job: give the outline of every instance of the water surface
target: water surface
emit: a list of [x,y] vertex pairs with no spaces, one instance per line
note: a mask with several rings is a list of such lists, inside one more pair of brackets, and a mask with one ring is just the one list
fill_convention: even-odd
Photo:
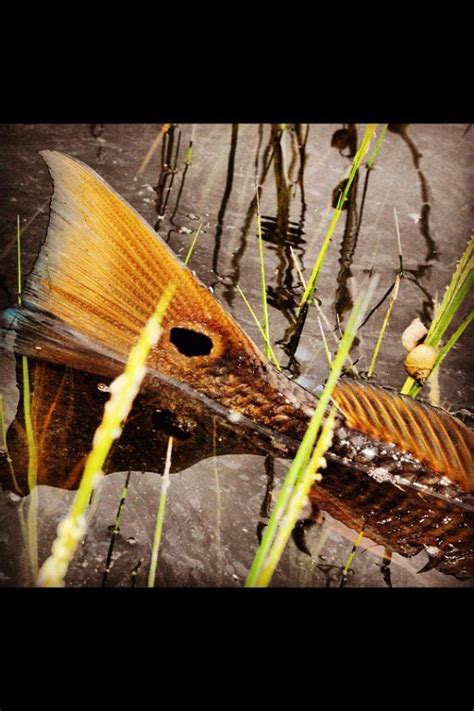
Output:
[[[311,308],[298,344],[294,336],[295,309],[302,291],[295,258],[308,278],[331,218],[333,206],[365,126],[331,125],[288,125],[285,130],[267,125],[172,125],[144,168],[144,160],[161,131],[161,125],[5,125],[0,127],[0,309],[13,304],[16,297],[16,217],[20,214],[24,274],[30,271],[46,233],[51,182],[38,150],[55,149],[80,158],[98,172],[154,226],[179,256],[185,257],[197,226],[202,225],[190,266],[260,346],[260,335],[236,288],[237,283],[260,314],[260,296],[255,194],[259,184],[272,340],[281,363],[289,366],[288,375],[313,390],[327,377],[327,365],[315,310]],[[469,237],[473,218],[472,191],[473,135],[461,125],[391,125],[374,168],[369,174],[363,164],[323,266],[317,293],[323,311],[333,328],[345,319],[355,292],[370,269],[379,273],[377,301],[394,281],[399,265],[393,210],[398,212],[406,275],[376,367],[376,380],[399,389],[405,378],[400,334],[416,315],[429,323],[434,297],[440,298]],[[206,459],[172,476],[156,585],[242,585],[257,545],[257,532],[267,519],[260,513],[267,483],[264,458],[231,455]],[[105,584],[112,585],[145,585],[161,479],[156,474],[133,472]],[[273,585],[337,586],[356,533],[327,518],[307,532],[308,557],[291,542],[274,578]],[[69,585],[101,585],[121,491],[127,472],[107,476],[89,533],[67,576]],[[0,495],[0,585],[29,584],[18,514],[19,502],[8,491]],[[473,336],[469,331],[443,365],[440,377],[441,404],[453,410],[472,407],[473,386],[469,365]],[[70,503],[73,493],[42,485],[39,489],[39,562],[47,557],[57,524]],[[380,548],[365,540],[355,558],[347,585],[386,586]],[[392,585],[460,585],[455,579],[435,572],[416,575],[427,559],[423,552],[410,562],[395,555],[391,568]],[[385,311],[382,305],[362,329],[352,357],[360,371],[367,370]],[[13,360],[3,357],[1,375],[8,419],[13,418],[18,398]],[[275,461],[276,486],[285,472],[287,463]],[[325,332],[334,353],[335,343],[328,327]]]

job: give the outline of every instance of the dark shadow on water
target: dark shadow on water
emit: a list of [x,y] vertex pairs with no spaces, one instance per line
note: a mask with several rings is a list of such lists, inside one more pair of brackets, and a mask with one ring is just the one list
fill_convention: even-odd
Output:
[[[90,124],[90,132],[91,136],[97,139],[102,139],[103,143],[104,141],[103,136],[105,125],[101,123],[97,124]],[[98,143],[96,152],[96,156],[99,162],[103,162],[103,147],[102,142]]]
[[[223,297],[231,308],[234,302],[236,287],[240,279],[241,263],[247,248],[247,239],[253,220],[255,219],[257,207],[257,198],[255,194],[249,205],[240,234],[239,246],[232,256],[230,270],[230,275],[226,279]],[[271,135],[264,151],[262,163],[262,167],[258,182],[259,197],[261,200],[261,193],[267,177],[268,172],[274,157],[274,151],[273,136]],[[258,148],[261,142],[260,131]],[[258,163],[258,152],[255,159]]]
[[388,124],[388,130],[400,136],[409,149],[416,172],[420,183],[421,203],[418,223],[420,232],[425,242],[426,248],[425,261],[419,263],[415,269],[406,269],[407,273],[413,275],[409,281],[413,281],[427,298],[422,302],[422,319],[430,320],[432,315],[433,299],[421,282],[429,273],[433,266],[433,262],[439,259],[438,250],[436,242],[431,233],[430,226],[431,200],[429,183],[420,166],[422,154],[408,133],[409,124]]
[[[351,268],[356,248],[360,225],[357,207],[357,196],[359,177],[359,173],[356,173],[343,208],[345,212],[345,225],[341,243],[339,261],[339,272],[337,278],[337,289],[334,304],[335,311],[341,321],[346,312],[352,308],[353,300],[347,283],[352,275]],[[331,145],[338,148],[341,155],[348,158],[350,164],[357,152],[357,130],[354,124],[349,124],[347,128],[339,129],[332,137]],[[340,195],[344,189],[347,181],[343,180],[336,188],[333,194],[333,210],[337,205]],[[347,153],[342,152],[345,148]]]
[[102,579],[102,587],[106,587],[107,580],[110,570],[112,562],[116,538],[120,531],[120,520],[126,500],[131,473],[130,469],[127,473],[126,479],[118,507],[115,522],[112,528],[111,536]]
[[[264,240],[272,245],[270,249],[276,252],[278,263],[276,271],[276,286],[269,284],[267,289],[268,303],[282,313],[291,326],[295,320],[295,311],[298,301],[298,295],[294,292],[297,284],[297,276],[291,251],[292,246],[295,251],[304,252],[301,246],[306,243],[303,237],[303,228],[301,223],[290,222],[290,213],[293,194],[292,188],[287,179],[285,160],[282,147],[282,130],[278,127],[273,125],[272,130],[274,141],[274,172],[277,203],[277,214],[275,218],[262,216],[262,235]],[[298,155],[298,151],[294,151],[292,163],[294,167]],[[291,167],[288,170],[288,177],[292,172]]]
[[[306,148],[309,136],[310,124],[306,124],[306,128],[304,131],[302,124],[297,123],[295,126],[295,133],[297,140],[300,159],[298,176],[296,181],[300,189],[301,209],[299,223],[302,229],[305,223],[305,219],[307,208],[305,193],[305,171],[307,154],[306,153]],[[301,258],[303,266],[303,254]]]
[[193,142],[194,141],[190,140],[187,148],[185,164],[180,183],[176,200],[172,215],[171,214],[170,223],[174,225],[174,219],[178,210],[180,203],[184,187],[187,174],[192,162],[192,154]]
[[264,498],[260,510],[260,517],[269,518],[271,514],[271,505],[274,486],[275,470],[274,465],[275,459],[270,455],[266,455],[265,460],[266,488]]
[[212,268],[215,274],[219,276],[218,268],[219,252],[220,254],[222,232],[224,228],[224,220],[228,202],[232,191],[235,163],[235,159],[238,137],[238,132],[239,128],[238,124],[233,124],[231,128],[231,140],[228,159],[226,181],[223,195],[217,218],[217,227],[214,239],[214,246],[212,260]]
[[[296,313],[299,300],[301,284],[299,282],[292,252],[293,250],[302,265],[305,253],[304,224],[306,209],[304,193],[304,171],[306,160],[306,145],[309,129],[304,132],[300,123],[284,130],[278,125],[272,125],[271,134],[273,143],[274,171],[277,212],[276,216],[263,215],[261,219],[262,235],[263,240],[270,245],[270,250],[275,252],[278,260],[276,271],[276,285],[269,278],[267,289],[268,304],[282,313],[289,324],[283,336],[275,342],[283,345],[285,351],[290,358],[290,370],[295,376],[299,371],[299,367],[294,356],[296,351],[295,336]],[[301,209],[299,221],[295,222],[290,217],[292,204],[298,187],[301,195]],[[290,136],[291,159],[287,169],[282,143],[285,133]],[[292,180],[297,164],[298,168],[296,179]]]
[[[155,206],[158,218],[155,224],[155,230],[159,230],[162,221],[165,216],[167,207],[177,170],[177,163],[181,138],[181,130],[176,124],[172,124],[163,136],[163,140],[161,146],[160,171],[157,184],[154,189],[157,195]],[[175,135],[177,132],[176,147],[175,149]]]

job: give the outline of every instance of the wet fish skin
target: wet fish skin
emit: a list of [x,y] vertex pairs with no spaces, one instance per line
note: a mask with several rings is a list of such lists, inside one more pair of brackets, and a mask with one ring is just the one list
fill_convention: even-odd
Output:
[[[473,576],[473,520],[474,500],[455,483],[439,485],[440,476],[399,448],[347,426],[341,417],[338,423],[321,484],[312,488],[310,495],[316,518],[320,507],[353,529],[364,529],[367,537],[405,556],[416,555],[423,547],[430,552],[432,565],[442,572],[454,575],[463,581]],[[206,457],[216,454],[265,454],[269,452],[278,457],[291,458],[296,452],[299,441],[298,427],[292,429],[292,438],[257,424],[233,410],[220,409],[177,384],[149,375],[107,464],[107,473],[128,469],[162,472],[168,438],[172,433],[175,438],[172,471],[179,471]],[[87,373],[42,361],[30,360],[30,384],[33,396],[32,413],[35,431],[41,433],[38,441],[39,483],[66,488],[76,488],[80,481],[83,465],[108,395],[106,388],[112,376]],[[14,461],[18,480],[23,493],[27,493],[28,448],[24,431],[22,405],[8,433],[8,445]],[[4,488],[11,488],[10,473],[5,461],[0,461],[0,472]],[[22,382],[22,365],[18,358],[18,382]],[[156,414],[167,413],[166,426]],[[402,487],[397,477],[401,477],[405,483]]]
[[[316,519],[321,508],[349,527],[358,531],[362,529],[369,539],[406,557],[412,557],[424,548],[430,557],[430,567],[464,580],[474,577],[474,498],[455,483],[439,486],[440,476],[400,448],[341,425],[336,432],[321,486],[312,487],[310,497]],[[370,460],[364,462],[363,452],[370,449]]]

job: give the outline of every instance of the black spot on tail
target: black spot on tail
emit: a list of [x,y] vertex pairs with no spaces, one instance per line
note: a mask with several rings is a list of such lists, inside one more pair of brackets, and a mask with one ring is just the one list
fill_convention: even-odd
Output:
[[209,355],[213,347],[213,341],[206,335],[190,329],[176,327],[171,329],[170,334],[170,340],[176,347],[180,353],[188,357]]
[[188,440],[191,436],[191,432],[181,425],[174,413],[169,410],[166,409],[162,410],[156,410],[152,415],[152,423],[155,430],[159,430],[170,436],[182,441]]

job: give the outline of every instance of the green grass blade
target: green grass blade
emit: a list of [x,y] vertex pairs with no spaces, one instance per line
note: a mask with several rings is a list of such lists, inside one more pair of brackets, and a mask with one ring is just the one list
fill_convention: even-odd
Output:
[[300,313],[302,308],[312,297],[316,288],[322,266],[336,226],[355,176],[363,159],[369,148],[378,124],[368,124],[359,148],[354,158],[350,173],[344,190],[340,196],[332,218],[326,235],[299,305]]
[[267,587],[282,555],[303,507],[307,499],[310,490],[315,481],[322,478],[318,471],[325,463],[323,456],[332,443],[332,436],[335,424],[335,417],[337,408],[333,406],[318,438],[310,460],[303,474],[297,479],[294,490],[289,499],[285,513],[281,518],[281,522],[275,534],[274,540],[264,562],[260,573],[255,582],[255,587]]
[[450,351],[454,346],[460,337],[469,326],[474,318],[474,309],[465,317],[459,326],[456,330],[451,336],[448,340],[446,344],[440,350],[438,354],[437,359],[433,368],[432,372],[439,367],[444,359]]
[[92,493],[104,476],[103,468],[113,442],[120,436],[122,427],[128,415],[146,372],[146,361],[150,351],[156,344],[161,334],[161,322],[175,291],[175,285],[170,285],[163,294],[154,312],[142,330],[136,343],[130,350],[123,373],[110,384],[111,397],[105,406],[103,418],[94,435],[92,448],[87,458],[81,481],[68,515],[59,523],[57,536],[52,548],[52,552],[39,571],[36,583],[40,586],[51,587],[64,585],[64,579],[70,562],[88,526],[85,515]]
[[321,321],[321,320],[318,315],[317,319],[322,339],[323,342],[323,346],[328,364],[330,369],[332,366],[332,360],[330,352],[328,346],[327,341]]
[[332,393],[340,375],[358,329],[374,291],[377,279],[373,279],[363,295],[357,298],[349,318],[345,332],[340,342],[327,382],[312,416],[302,441],[288,472],[277,499],[274,510],[267,526],[260,545],[257,551],[246,582],[246,587],[252,587],[262,584],[262,572],[282,518],[285,513],[296,483],[303,475],[310,460],[311,455],[322,420],[331,399]]
[[256,186],[257,220],[258,244],[260,271],[261,294],[262,304],[262,312],[263,330],[265,334],[265,355],[270,359],[270,334],[268,310],[267,297],[267,290],[264,255],[262,230],[261,225],[261,218],[259,196],[259,190],[258,185]]
[[370,378],[373,374],[380,349],[389,321],[394,304],[397,298],[401,279],[401,275],[397,275],[394,288],[387,309],[386,313],[374,350],[368,371],[368,375]]
[[[458,264],[452,278],[446,290],[442,301],[436,312],[425,339],[426,344],[437,347],[467,295],[471,290],[474,284],[474,240],[472,236]],[[456,342],[472,321],[471,315],[468,315],[453,335],[454,340],[449,339],[445,347],[441,349],[432,371],[439,366]],[[401,394],[406,394],[415,398],[423,386],[414,379],[408,376],[401,390]]]
[[23,395],[23,402],[26,434],[28,451],[28,488],[31,493],[37,482],[37,450],[32,418],[31,405],[31,396],[29,374],[28,360],[27,356],[22,356]]
[[[437,375],[438,370],[441,364],[450,351],[464,332],[470,325],[474,318],[474,309],[465,317],[459,326],[446,343],[439,351],[436,360],[429,377],[432,378]],[[409,395],[412,397],[416,397],[422,388],[422,385],[412,378],[408,377],[404,387],[401,392]],[[407,392],[403,392],[408,382]]]
[[281,370],[281,366],[276,356],[270,343],[267,339],[267,335],[264,330],[254,310],[251,305],[240,286],[237,283],[236,288],[238,292],[242,298],[253,318],[263,339],[268,350],[269,356],[272,361],[278,370]]
[[[317,299],[313,297],[313,303],[316,307],[319,315],[318,320],[322,334],[325,351],[330,368],[332,364],[332,360],[326,339],[319,316],[322,318],[334,341],[337,347],[339,344],[339,340],[335,335],[327,317],[323,311]],[[292,247],[290,247],[290,252],[291,252],[294,264],[303,287],[306,288],[306,284],[299,260]],[[348,359],[349,363],[349,367],[356,377],[358,377],[358,372],[355,365],[349,355]]]
[[382,145],[388,128],[388,124],[384,124],[380,134],[377,139],[373,150],[367,162],[367,169],[370,170],[373,168],[373,165]]
[[155,583],[157,564],[162,532],[167,495],[170,484],[170,474],[173,438],[169,436],[164,473],[162,479],[161,491],[158,510],[151,557],[151,563],[148,576],[147,585],[150,589],[154,587]]
[[459,261],[450,283],[445,292],[443,299],[430,327],[426,337],[426,341],[429,345],[436,346],[440,341],[465,297],[472,287],[474,283],[474,239],[471,237],[464,253]]
[[[38,569],[38,544],[37,535],[38,493],[36,489],[37,479],[37,449],[33,425],[31,409],[31,397],[28,362],[27,356],[22,355],[22,371],[23,405],[28,454],[28,470],[27,474],[28,490],[30,494],[27,517],[27,531],[28,551],[31,573],[33,580],[37,577]],[[17,214],[17,268],[18,290],[18,305],[22,305],[22,276],[21,243],[20,216]]]
[[358,548],[364,536],[364,526],[359,532],[357,537],[354,543],[350,553],[347,559],[342,572],[341,587],[343,587],[347,579],[349,571],[351,567],[356,554]]
[[[23,401],[24,415],[28,452],[28,488],[30,492],[35,488],[37,480],[37,450],[32,420],[31,407],[31,397],[29,375],[28,360],[27,356],[22,356]],[[18,261],[17,265],[18,271],[18,305],[22,305],[22,275],[20,218],[18,214],[17,219],[17,257]]]
[[194,237],[192,241],[187,254],[185,258],[184,263],[187,266],[191,258],[198,238],[201,230],[202,224],[200,224],[197,229]]
[[186,152],[185,162],[188,166],[191,165],[192,161],[193,145],[193,141],[191,140],[188,145]]

